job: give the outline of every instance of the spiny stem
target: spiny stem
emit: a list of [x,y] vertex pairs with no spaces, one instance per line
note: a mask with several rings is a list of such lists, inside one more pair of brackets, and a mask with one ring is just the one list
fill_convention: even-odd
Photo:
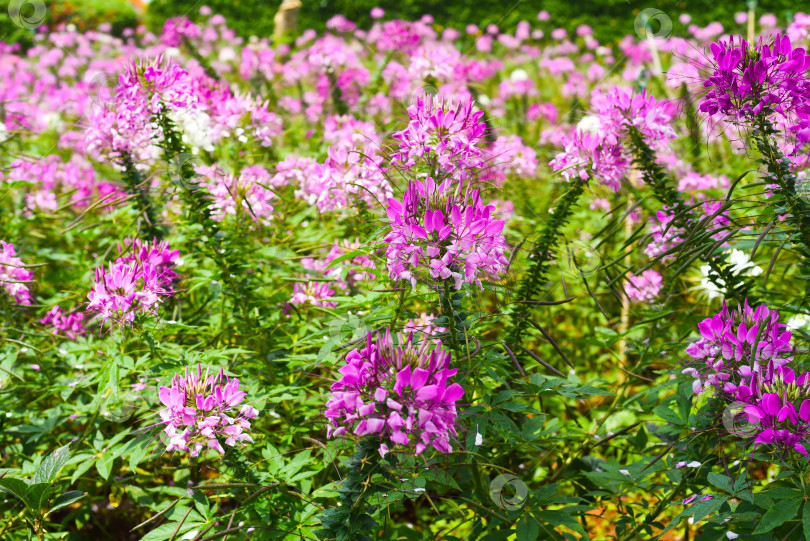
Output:
[[[529,267],[526,275],[518,288],[517,299],[522,301],[531,300],[539,295],[550,264],[554,259],[558,242],[562,234],[562,228],[572,213],[575,204],[584,191],[585,181],[578,179],[572,182],[554,209],[550,219],[545,223],[539,237],[531,251]],[[527,323],[526,319],[530,309],[530,304],[519,304],[512,314],[513,325],[506,342],[515,343],[520,342],[520,336]]]

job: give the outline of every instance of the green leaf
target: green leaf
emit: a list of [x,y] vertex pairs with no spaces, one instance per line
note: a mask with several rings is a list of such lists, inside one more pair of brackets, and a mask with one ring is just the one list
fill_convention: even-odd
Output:
[[798,511],[802,502],[801,498],[788,501],[781,501],[769,509],[762,517],[757,527],[753,533],[755,535],[769,532],[794,517]]
[[177,530],[177,535],[175,539],[182,537],[182,535],[191,530],[205,526],[205,524],[197,521],[188,521],[183,523],[178,532],[178,522],[172,522],[161,525],[148,532],[146,535],[141,538],[141,541],[161,541],[169,539]]
[[7,490],[15,496],[22,500],[24,497],[28,489],[28,485],[25,481],[18,479],[6,477],[2,477],[0,480],[0,488],[3,488]]
[[691,505],[689,511],[692,516],[695,524],[710,514],[719,510],[726,501],[727,499],[715,496],[709,500],[695,503]]
[[540,530],[539,525],[534,518],[529,515],[524,515],[519,521],[516,528],[516,541],[535,541],[539,536]]
[[96,468],[104,480],[108,479],[111,472],[112,466],[116,456],[111,453],[104,456],[96,461]]
[[92,455],[78,465],[71,478],[71,484],[75,483],[78,478],[82,475],[92,466],[95,461],[95,455]]
[[[546,523],[555,526],[565,526],[580,533],[585,537],[587,536],[580,523],[569,514],[562,511],[554,510],[547,510],[535,514],[535,518],[542,523]],[[550,534],[546,528],[543,529],[545,533]]]
[[54,480],[58,473],[70,458],[70,452],[69,445],[65,445],[55,451],[44,459],[35,473],[32,479],[31,483],[48,483]]
[[36,514],[39,514],[50,498],[55,493],[59,491],[48,483],[37,483],[29,486],[28,490],[24,496],[24,500],[29,509]]
[[707,477],[709,482],[714,486],[730,494],[734,493],[734,489],[729,478],[725,475],[710,472]]
[[361,249],[357,249],[342,255],[333,260],[328,264],[326,268],[327,270],[338,264],[343,262],[354,258],[359,256],[363,256],[367,254],[366,250]]
[[806,539],[810,539],[810,506],[805,502],[802,513],[803,530]]
[[684,421],[672,410],[665,405],[660,405],[655,407],[653,411],[657,416],[666,421],[670,423],[675,425],[684,426]]
[[46,515],[65,507],[84,497],[86,493],[78,490],[74,490],[63,493],[55,499]]
[[129,462],[129,469],[134,473],[137,467],[149,450],[149,445],[154,437],[149,434],[144,434],[131,441],[127,449],[131,451]]

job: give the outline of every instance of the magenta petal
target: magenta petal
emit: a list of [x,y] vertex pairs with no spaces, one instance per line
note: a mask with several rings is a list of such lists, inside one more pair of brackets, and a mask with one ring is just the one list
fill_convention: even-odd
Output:
[[408,365],[398,372],[396,378],[396,382],[393,390],[399,395],[402,396],[402,390],[406,387],[410,385],[411,381],[411,370],[410,365]]
[[421,388],[426,382],[430,374],[428,371],[422,368],[418,368],[413,371],[410,380],[410,384],[412,389],[417,390]]
[[782,403],[781,399],[777,393],[768,393],[764,394],[761,402],[762,408],[765,413],[769,415],[777,415],[781,409]]
[[442,400],[447,403],[454,403],[463,396],[464,390],[462,386],[457,383],[453,383],[446,389]]
[[806,422],[810,421],[810,399],[805,399],[802,403],[799,410],[799,416],[802,420]]
[[419,389],[416,394],[416,398],[421,401],[428,401],[433,400],[437,397],[438,393],[438,387],[435,385],[428,385]]
[[759,425],[765,416],[761,409],[754,405],[749,405],[745,407],[744,411],[747,417],[749,423]]

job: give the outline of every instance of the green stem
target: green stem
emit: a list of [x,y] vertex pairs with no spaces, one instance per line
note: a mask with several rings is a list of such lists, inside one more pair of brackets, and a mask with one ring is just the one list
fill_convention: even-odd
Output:
[[[562,234],[562,228],[572,213],[575,204],[584,191],[585,181],[579,179],[572,182],[554,209],[550,219],[546,222],[538,239],[531,250],[531,257],[528,270],[518,289],[517,300],[531,300],[539,295],[549,267],[555,258],[557,244]],[[530,309],[528,304],[519,304],[511,314],[513,323],[507,342],[518,343],[527,323],[526,319]]]
[[448,320],[449,332],[451,339],[451,345],[456,359],[460,359],[460,351],[457,333],[456,330],[456,315],[453,306],[450,288],[450,280],[444,280],[443,285],[443,291],[440,295],[442,313]]
[[377,510],[376,506],[370,505],[369,500],[374,494],[393,489],[373,480],[374,475],[381,475],[386,479],[390,477],[381,463],[379,451],[380,441],[372,437],[359,440],[357,451],[347,462],[348,472],[338,488],[340,505],[326,509],[320,515],[322,529],[316,533],[321,540],[340,539],[349,539],[361,541],[373,541],[368,534],[379,526],[372,516]]
[[[656,159],[653,149],[647,144],[638,128],[629,125],[626,129],[634,155],[633,162],[645,183],[651,187],[656,198],[673,216],[672,227],[685,231],[692,231],[700,221],[692,209],[687,206]],[[718,288],[725,289],[728,295],[741,303],[747,299],[752,302],[756,302],[751,293],[751,285],[743,276],[735,276],[725,264],[725,256],[707,253],[702,255],[701,259],[710,266],[709,278]],[[716,241],[709,236],[700,240],[702,248],[709,249]],[[667,281],[664,290],[665,294],[672,286],[674,281]]]
[[124,173],[123,177],[128,193],[135,196],[135,200],[140,216],[143,216],[146,226],[142,232],[141,237],[147,240],[151,240],[155,238],[161,240],[164,235],[164,231],[158,224],[157,210],[149,195],[148,187],[146,185],[146,181],[141,174],[136,168],[131,156],[127,154],[122,157],[121,162],[124,168]]

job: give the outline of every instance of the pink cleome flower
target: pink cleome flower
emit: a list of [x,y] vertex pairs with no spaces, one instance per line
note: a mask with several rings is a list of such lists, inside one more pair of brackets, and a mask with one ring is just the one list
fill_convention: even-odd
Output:
[[684,369],[683,373],[694,377],[693,388],[696,393],[701,393],[710,386],[720,393],[735,393],[743,378],[748,377],[761,369],[764,364],[771,363],[777,368],[787,364],[793,359],[792,335],[786,324],[779,323],[779,314],[763,304],[752,310],[746,301],[744,305],[730,312],[725,303],[721,312],[699,323],[701,339],[692,343],[686,348],[686,352],[693,360],[694,365]]
[[96,268],[93,290],[88,294],[89,303],[86,309],[104,322],[111,321],[121,326],[133,322],[138,314],[156,314],[157,308],[164,299],[174,294],[173,283],[176,278],[176,274],[173,268],[179,253],[171,250],[167,243],[154,241],[151,246],[139,240],[126,240],[123,245],[131,248],[130,253],[125,253],[125,247],[118,246],[124,256],[109,264],[109,270],[103,266]]
[[346,357],[346,364],[340,368],[341,378],[331,386],[332,394],[326,405],[325,415],[329,422],[327,429],[327,437],[376,436],[380,438],[380,455],[389,453],[389,444],[404,447],[414,443],[417,456],[431,446],[439,452],[447,453],[452,450],[450,439],[456,436],[456,403],[465,393],[459,383],[449,383],[449,379],[456,374],[457,369],[450,368],[451,354],[442,348],[440,341],[423,341],[418,345],[414,344],[412,334],[405,340],[399,335],[399,345],[393,339],[389,329],[383,334],[368,334],[366,348],[352,350]]
[[289,302],[291,304],[320,306],[322,307],[333,308],[338,306],[337,302],[327,300],[335,294],[335,291],[330,288],[329,282],[319,282],[311,281],[305,284],[295,283],[293,287],[293,295]]
[[410,120],[407,128],[392,135],[398,142],[398,147],[391,157],[392,165],[398,165],[407,169],[423,169],[439,179],[452,178],[458,181],[464,181],[474,176],[484,165],[483,150],[476,146],[486,132],[486,125],[480,121],[484,111],[473,111],[474,101],[470,99],[454,108],[434,100],[433,96],[428,95],[418,99],[408,110]]
[[257,418],[258,412],[253,406],[247,404],[237,408],[247,394],[239,389],[239,379],[226,377],[222,368],[218,375],[209,375],[208,367],[204,375],[199,364],[196,373],[187,369],[184,378],[175,374],[170,387],[160,386],[158,396],[165,407],[159,413],[162,420],[165,425],[164,432],[170,439],[166,451],[186,451],[194,458],[206,449],[213,449],[221,454],[225,452],[223,445],[236,446],[239,442],[254,442],[247,431],[251,428],[250,419]]
[[700,104],[700,111],[710,115],[719,114],[733,122],[745,122],[758,115],[768,115],[774,120],[797,121],[790,129],[798,134],[800,141],[806,143],[810,137],[810,125],[808,103],[810,99],[810,81],[806,73],[810,65],[810,56],[801,48],[794,48],[788,36],[777,33],[772,41],[765,42],[763,38],[752,46],[742,38],[719,41],[711,44],[711,52],[714,59],[711,73],[706,77],[703,84],[707,90]]
[[463,283],[476,283],[483,289],[481,282],[482,275],[497,279],[505,273],[508,261],[505,255],[506,245],[503,229],[506,222],[493,218],[494,206],[482,203],[479,190],[462,190],[460,185],[449,180],[438,186],[429,176],[424,182],[418,180],[412,181],[402,201],[389,197],[387,212],[391,228],[384,240],[387,244],[386,253],[390,279],[409,280],[415,289],[417,281],[454,279],[454,289],[460,289]]
[[625,286],[625,291],[630,301],[652,303],[658,295],[663,284],[663,277],[655,270],[650,269],[643,272],[639,275],[628,275],[628,280]]
[[25,266],[21,259],[17,257],[14,245],[0,240],[0,287],[20,305],[31,305],[31,292],[26,282],[32,281],[34,277],[33,272],[26,270]]
[[82,322],[84,318],[84,313],[80,312],[64,313],[59,305],[54,305],[48,312],[39,322],[44,325],[50,325],[57,334],[64,334],[68,339],[75,340],[79,336],[85,335],[86,333]]
[[757,368],[751,375],[744,379],[734,395],[735,401],[739,404],[745,404],[744,412],[749,424],[744,432],[735,435],[749,437],[755,433],[754,444],[774,445],[778,450],[792,450],[808,457],[805,444],[810,437],[810,391],[810,372],[805,372],[797,377],[789,366],[777,366],[773,361],[769,361],[766,366]]

